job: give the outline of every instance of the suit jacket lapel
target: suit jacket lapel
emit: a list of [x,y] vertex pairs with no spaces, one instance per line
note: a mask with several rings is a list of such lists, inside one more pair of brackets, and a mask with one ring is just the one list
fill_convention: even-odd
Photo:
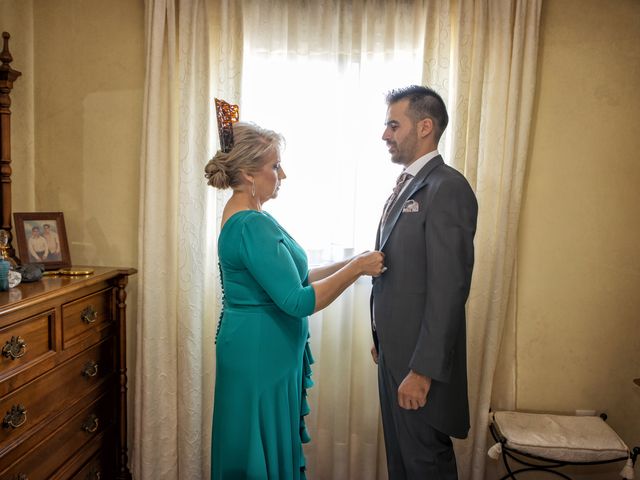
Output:
[[429,174],[438,166],[444,164],[442,157],[439,155],[429,161],[418,173],[411,181],[407,187],[397,199],[390,212],[386,222],[380,234],[378,250],[382,250],[392,231],[401,213],[405,202],[410,197],[424,185]]

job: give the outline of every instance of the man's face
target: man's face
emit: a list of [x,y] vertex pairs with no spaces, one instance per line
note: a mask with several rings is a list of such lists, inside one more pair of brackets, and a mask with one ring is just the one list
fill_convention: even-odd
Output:
[[391,155],[391,162],[407,166],[417,159],[417,144],[418,142],[416,126],[412,120],[407,114],[409,103],[409,99],[404,99],[389,105],[387,112],[385,123],[385,129],[382,138],[385,142]]

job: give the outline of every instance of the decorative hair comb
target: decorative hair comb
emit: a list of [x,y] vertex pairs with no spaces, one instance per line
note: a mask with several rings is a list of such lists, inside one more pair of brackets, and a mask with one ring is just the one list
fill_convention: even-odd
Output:
[[219,133],[219,138],[222,152],[228,153],[232,149],[234,144],[233,135],[233,123],[237,122],[239,118],[239,106],[230,104],[223,100],[215,98],[215,104],[217,117],[217,121]]

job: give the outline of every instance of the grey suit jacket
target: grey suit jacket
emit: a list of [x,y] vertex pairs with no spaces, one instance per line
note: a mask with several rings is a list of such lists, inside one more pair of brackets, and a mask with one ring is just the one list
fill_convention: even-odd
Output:
[[[375,321],[374,338],[380,357],[399,385],[410,369],[433,379],[426,406],[417,411],[431,425],[442,432],[457,438],[465,438],[469,429],[469,414],[467,393],[465,304],[468,297],[474,260],[474,239],[477,217],[477,200],[466,179],[456,170],[444,164],[442,157],[438,156],[429,161],[412,180],[396,202],[382,231],[378,231],[375,248],[384,251],[387,270],[382,276],[373,279],[372,296],[372,316]],[[396,392],[387,392],[392,398],[396,399]]]

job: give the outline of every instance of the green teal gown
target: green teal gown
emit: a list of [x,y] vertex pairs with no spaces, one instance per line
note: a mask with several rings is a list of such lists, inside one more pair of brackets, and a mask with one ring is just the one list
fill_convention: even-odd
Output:
[[309,409],[306,399],[306,389],[312,385],[310,365],[314,362],[308,345],[308,317],[315,309],[315,291],[308,283],[308,264],[305,252],[281,226],[268,213],[250,210],[237,212],[227,220],[219,236],[218,249],[223,289],[223,311],[218,328],[216,354],[216,376],[212,444],[212,480],[272,479],[276,480],[305,479],[305,462],[302,445],[310,440],[303,420]]

